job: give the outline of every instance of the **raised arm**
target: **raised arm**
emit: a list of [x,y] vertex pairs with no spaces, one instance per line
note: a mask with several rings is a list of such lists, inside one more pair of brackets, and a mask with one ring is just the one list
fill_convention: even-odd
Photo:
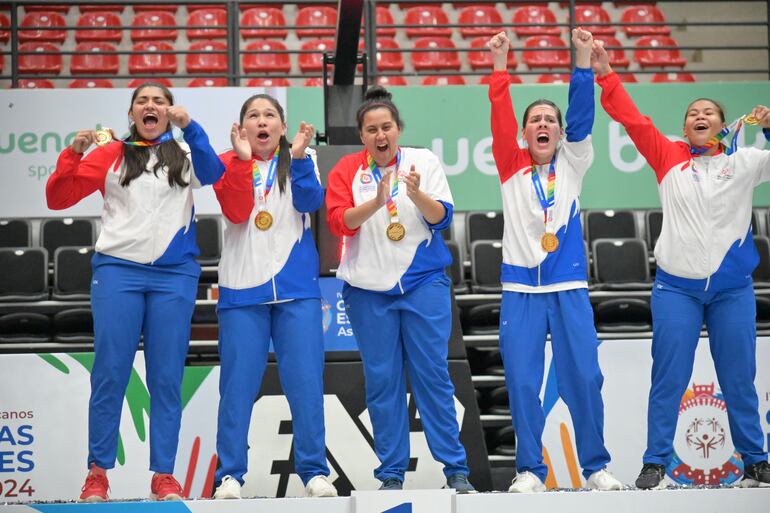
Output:
[[572,41],[576,48],[576,66],[570,79],[568,108],[566,114],[566,139],[570,142],[578,142],[583,140],[591,134],[594,121],[595,106],[594,95],[594,76],[591,67],[591,56],[593,44],[593,38],[590,32],[577,28],[572,31]]
[[319,175],[315,161],[306,151],[315,133],[314,126],[303,121],[291,145],[292,158],[290,171],[291,175],[291,184],[293,203],[294,208],[299,212],[309,213],[318,210],[323,203],[324,197],[324,192],[319,179]]
[[[758,125],[762,128],[766,140],[770,142],[770,109],[763,105],[757,105],[749,115],[756,117],[758,121]],[[761,158],[757,159],[758,170],[756,184],[770,181],[770,151],[764,149],[761,153]]]
[[226,218],[234,224],[240,224],[248,220],[254,205],[254,189],[253,191],[251,148],[245,136],[245,131],[241,129],[237,123],[233,123],[231,130],[231,142],[234,150],[222,154],[220,158],[225,171],[220,180],[215,183],[213,188]]
[[189,114],[183,106],[176,105],[167,108],[167,116],[172,123],[182,129],[184,139],[190,147],[194,173],[201,185],[208,185],[216,183],[221,177],[225,170],[223,165],[210,143],[207,135],[201,126],[191,118]]
[[493,58],[494,67],[490,80],[488,94],[491,105],[491,115],[492,149],[498,172],[501,182],[505,182],[514,172],[513,166],[516,154],[519,149],[517,138],[518,132],[518,125],[513,108],[510,93],[510,79],[506,67],[506,60],[510,46],[510,42],[505,32],[500,32],[491,38],[488,45]]

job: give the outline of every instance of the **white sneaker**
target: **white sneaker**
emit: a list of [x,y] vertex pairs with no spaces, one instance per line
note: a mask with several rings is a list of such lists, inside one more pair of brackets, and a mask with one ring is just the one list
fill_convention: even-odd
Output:
[[321,475],[317,475],[308,482],[305,488],[306,497],[337,497],[338,494],[336,489],[327,476]]
[[229,475],[226,475],[222,480],[220,485],[214,493],[214,499],[241,499],[241,486],[238,480],[235,479]]
[[526,471],[517,474],[508,490],[510,493],[538,493],[543,492],[547,489],[544,484],[537,476],[530,472]]
[[603,491],[607,491],[622,490],[623,486],[621,482],[605,469],[602,469],[591,474],[588,479],[586,485],[588,489]]

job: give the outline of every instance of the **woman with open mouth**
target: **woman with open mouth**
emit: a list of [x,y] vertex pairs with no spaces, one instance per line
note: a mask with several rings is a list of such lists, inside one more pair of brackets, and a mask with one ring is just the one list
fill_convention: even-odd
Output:
[[358,344],[364,368],[367,406],[373,426],[375,451],[381,464],[373,473],[382,483],[380,490],[401,490],[409,463],[409,422],[406,397],[406,370],[433,458],[444,464],[446,487],[461,493],[476,492],[467,479],[469,471],[464,448],[459,441],[459,430],[454,403],[454,388],[449,376],[447,357],[451,324],[450,283],[444,271],[452,260],[440,232],[451,225],[453,202],[446,177],[437,156],[427,149],[405,148],[398,146],[404,124],[389,92],[379,86],[371,87],[357,113],[357,124],[364,150],[342,157],[329,174],[327,195],[327,222],[332,233],[344,238],[342,256],[337,276],[345,282],[343,293],[347,313]]
[[736,137],[731,146],[723,148],[730,131],[737,132],[743,123],[761,125],[766,139],[770,140],[770,110],[760,104],[735,124],[726,128],[724,111],[716,101],[704,98],[695,99],[685,111],[683,132],[687,142],[672,142],[655,127],[650,119],[640,113],[609,64],[607,53],[601,44],[594,44],[594,66],[602,91],[601,102],[608,114],[623,126],[656,175],[663,214],[662,229],[654,251],[658,268],[651,298],[653,325],[651,390],[649,395],[647,445],[636,486],[644,489],[665,488],[664,476],[674,454],[673,445],[680,401],[689,381],[702,325],[707,327],[711,353],[725,400],[732,441],[744,464],[744,476],[740,486],[770,485],[770,472],[758,410],[758,399],[754,384],[756,369],[756,306],[751,275],[760,260],[752,237],[751,218],[753,189],[761,183],[770,181],[770,151],[747,148],[735,149]]
[[[181,417],[181,386],[200,271],[194,213],[192,189],[217,182],[224,170],[205,133],[182,106],[175,105],[172,93],[159,83],[146,82],[134,90],[129,110],[130,134],[126,141],[116,140],[109,129],[78,131],[70,147],[63,150],[45,188],[49,209],[67,209],[98,190],[104,198],[101,232],[95,245],[91,297],[94,325],[94,351],[89,408],[89,434],[88,473],[79,501],[94,502],[107,501],[109,484],[105,473],[115,465],[122,405],[135,354],[142,336],[150,401],[150,442],[151,498],[159,500],[180,500],[184,492],[173,475]],[[182,129],[185,143],[177,142],[172,135],[172,124]],[[99,146],[84,156],[94,142]]]
[[570,410],[575,431],[578,456],[588,488],[602,490],[620,490],[622,484],[606,470],[610,456],[604,444],[602,387],[603,379],[598,360],[598,343],[587,287],[586,257],[582,235],[579,200],[583,179],[593,158],[591,133],[594,117],[594,79],[590,63],[593,38],[590,32],[576,28],[571,35],[576,49],[576,67],[571,75],[565,131],[559,108],[550,100],[536,100],[524,110],[521,134],[528,145],[524,149],[518,146],[518,124],[512,107],[506,63],[510,42],[504,31],[492,37],[488,44],[494,60],[489,89],[491,107],[492,149],[501,183],[504,218],[500,344],[512,418],[517,440],[516,475],[508,491],[519,493],[544,492],[548,470],[543,458],[542,435],[546,418],[539,397],[544,374],[544,347],[549,330],[561,396]]
[[330,479],[326,456],[323,398],[324,349],[321,298],[319,283],[319,259],[310,225],[311,214],[322,205],[324,197],[314,151],[308,149],[314,134],[314,126],[302,122],[290,146],[282,105],[270,95],[258,94],[247,99],[241,108],[239,123],[234,123],[231,130],[232,150],[220,155],[227,169],[214,188],[227,224],[219,270],[219,351],[221,363],[217,448],[220,466],[216,474],[216,499],[240,499],[248,461],[248,434],[252,410],[262,382],[271,338],[277,358],[280,380],[291,410],[295,469],[305,486],[305,495],[313,497],[332,497],[338,494]]

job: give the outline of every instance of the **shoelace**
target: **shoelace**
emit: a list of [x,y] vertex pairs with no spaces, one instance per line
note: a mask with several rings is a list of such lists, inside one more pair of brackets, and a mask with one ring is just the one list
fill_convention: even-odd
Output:
[[383,486],[388,487],[386,486],[395,485],[401,485],[401,481],[396,478],[388,478],[383,482]]
[[99,486],[108,490],[109,490],[109,486],[108,481],[105,475],[102,475],[90,473],[87,476],[84,486],[81,488],[81,492],[85,492],[85,491],[95,487],[95,486]]
[[647,474],[651,473],[660,474],[662,473],[662,468],[655,464],[644,464],[641,473],[643,474]]
[[179,484],[171,474],[162,474],[158,476],[157,487],[158,491],[162,486],[166,485],[175,488],[173,489],[181,494],[181,487]]
[[453,476],[452,481],[461,483],[466,484],[468,483],[467,477],[465,475],[461,474],[456,474],[458,475]]

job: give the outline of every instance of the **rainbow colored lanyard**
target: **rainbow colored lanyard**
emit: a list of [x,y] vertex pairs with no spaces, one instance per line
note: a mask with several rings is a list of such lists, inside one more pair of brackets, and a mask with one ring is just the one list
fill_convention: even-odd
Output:
[[155,146],[167,141],[171,140],[173,137],[173,133],[170,131],[166,132],[156,139],[151,141],[147,141],[143,140],[141,141],[137,141],[121,140],[122,143],[130,146],[147,147]]
[[269,165],[267,177],[265,183],[264,190],[262,187],[262,179],[256,159],[254,160],[252,170],[253,182],[254,188],[257,192],[260,205],[264,205],[267,197],[274,183],[279,155],[279,149],[277,147]]
[[555,174],[556,154],[555,152],[549,166],[548,177],[546,191],[544,191],[534,160],[531,163],[531,178],[537,195],[544,213],[544,221],[547,223],[549,219],[548,216],[548,210],[554,206],[555,202]]
[[[697,156],[706,153],[720,143],[724,145],[726,154],[729,155],[737,150],[738,136],[743,125],[745,116],[742,116],[736,120],[712,137],[702,146],[691,145],[690,150],[690,154]],[[725,139],[726,137],[734,130],[734,134],[729,145]]]
[[[395,199],[398,195],[398,187],[399,185],[398,176],[396,176],[396,180],[392,180],[391,193],[387,202],[387,206],[390,216],[397,221],[398,215],[398,211],[395,203]],[[379,184],[382,179],[382,175],[377,166],[372,156],[367,151],[367,160],[368,166],[377,184]],[[396,175],[400,167],[401,151],[399,148],[396,158]]]

